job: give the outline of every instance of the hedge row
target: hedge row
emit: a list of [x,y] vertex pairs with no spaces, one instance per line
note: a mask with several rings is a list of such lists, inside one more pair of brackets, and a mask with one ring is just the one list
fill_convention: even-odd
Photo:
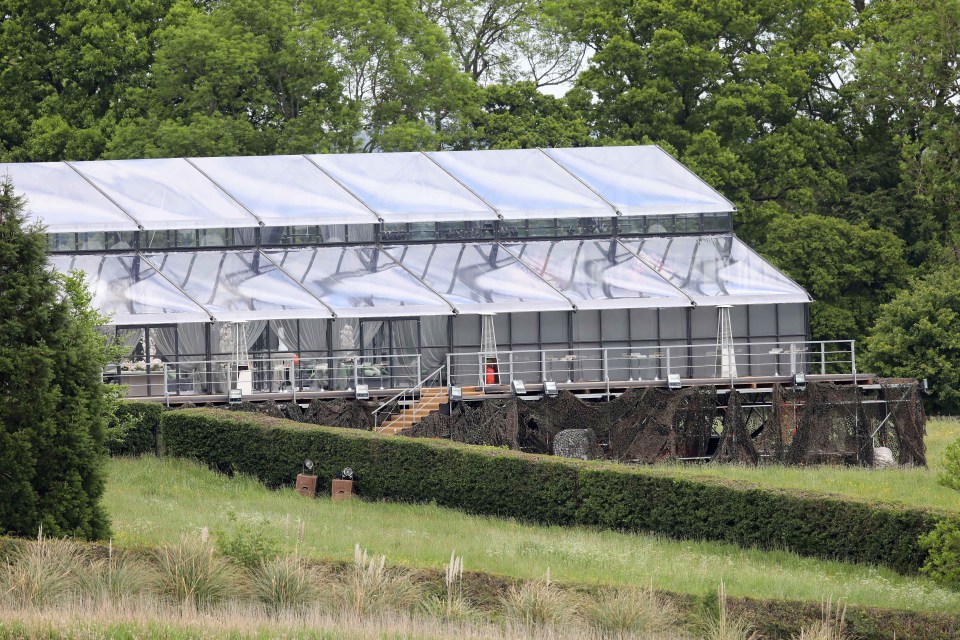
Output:
[[931,530],[942,515],[924,510],[872,505],[805,493],[744,488],[718,482],[658,476],[637,468],[599,462],[586,462],[434,440],[384,436],[368,432],[308,425],[259,415],[207,409],[188,409],[164,413],[161,422],[161,444],[167,455],[197,459],[224,473],[249,473],[271,487],[292,484],[306,457],[314,461],[320,489],[327,491],[335,472],[349,465],[357,474],[357,492],[369,498],[411,502],[430,502],[475,513],[510,517],[547,524],[577,524],[637,532],[654,532],[675,538],[715,540],[768,549],[787,549],[803,555],[885,565],[902,572],[916,572],[926,558],[917,541],[920,535]]
[[165,408],[158,403],[129,401],[123,401],[117,409],[111,426],[124,425],[122,432],[109,439],[107,444],[110,455],[122,455],[137,456],[147,453],[156,453],[157,441],[161,416]]

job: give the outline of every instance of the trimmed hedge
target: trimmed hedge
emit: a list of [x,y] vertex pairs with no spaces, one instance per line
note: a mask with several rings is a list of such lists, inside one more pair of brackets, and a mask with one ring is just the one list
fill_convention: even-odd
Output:
[[349,465],[357,474],[357,492],[369,498],[411,502],[430,502],[479,514],[511,517],[548,524],[580,524],[627,531],[660,533],[675,538],[716,540],[768,549],[787,549],[803,555],[885,565],[902,572],[916,572],[924,563],[925,553],[917,541],[945,515],[925,510],[876,505],[799,492],[739,487],[726,482],[664,477],[637,468],[600,462],[587,462],[435,440],[398,437],[354,430],[314,426],[258,415],[206,409],[189,409],[164,413],[161,420],[161,442],[166,455],[197,459],[222,472],[251,474],[272,487],[292,484],[306,457],[314,460],[319,489],[327,491],[335,472]]
[[164,411],[163,404],[148,402],[125,401],[118,406],[115,415],[115,420],[123,423],[130,421],[133,426],[118,439],[108,440],[107,444],[110,455],[114,456],[118,455],[137,456],[147,453],[156,453],[161,417]]

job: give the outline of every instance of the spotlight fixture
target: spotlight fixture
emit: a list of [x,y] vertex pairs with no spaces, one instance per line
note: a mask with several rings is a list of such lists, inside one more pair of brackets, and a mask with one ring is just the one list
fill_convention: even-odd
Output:
[[546,396],[552,397],[556,397],[558,394],[558,390],[557,383],[551,380],[544,382],[544,392]]
[[792,379],[793,385],[796,390],[803,391],[806,387],[806,382],[805,373],[801,372],[793,373]]
[[525,386],[522,380],[517,379],[511,381],[511,389],[514,394],[518,396],[526,394]]
[[669,373],[668,376],[668,388],[672,390],[677,390],[682,387],[680,375],[677,373]]
[[449,399],[452,401],[463,401],[463,390],[461,386],[451,386],[449,393]]
[[233,405],[240,404],[242,401],[242,389],[228,389],[228,404]]
[[365,384],[358,384],[356,389],[355,396],[356,400],[369,400],[370,396],[369,390],[369,386]]

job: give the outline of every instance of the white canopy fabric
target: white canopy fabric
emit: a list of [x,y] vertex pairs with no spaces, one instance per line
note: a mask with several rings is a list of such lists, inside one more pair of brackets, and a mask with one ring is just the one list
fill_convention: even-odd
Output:
[[257,251],[205,251],[201,252],[177,252],[146,254],[146,258],[165,276],[182,288],[189,296],[211,311],[218,321],[236,321],[293,318],[329,318],[334,315],[320,302],[305,292],[302,287]]
[[812,300],[804,290],[734,236],[710,236],[655,237],[622,242],[626,247],[639,255],[661,275],[689,295],[699,305],[777,303],[806,303]]
[[258,216],[268,226],[325,225],[371,223],[379,222],[377,216],[325,174],[304,156],[274,156],[264,157],[191,158],[191,162],[201,171]]
[[74,270],[82,271],[93,296],[92,305],[101,313],[111,318],[109,323],[122,326],[162,323],[207,322],[211,317],[203,308],[161,276],[145,261],[137,255],[79,255],[75,256],[59,255],[50,257],[50,264],[57,271],[64,273]]
[[673,307],[691,306],[691,300],[636,256],[614,240],[564,240],[506,244],[504,246],[527,266],[575,302],[580,309]]
[[574,305],[497,243],[450,244],[390,246],[385,248],[396,260],[457,307],[463,313],[569,310]]
[[733,205],[660,148],[647,146],[416,153],[330,154],[326,155],[93,161],[72,163],[0,164],[0,176],[8,172],[17,191],[27,196],[30,216],[47,224],[50,232],[122,231],[138,229],[155,230],[351,224],[370,224],[379,218],[388,223],[483,221],[502,217],[509,220],[659,215],[734,211]]
[[610,217],[617,214],[613,208],[581,182],[538,149],[508,150],[437,152],[427,154],[494,207],[507,219],[520,219]]
[[323,247],[311,249],[271,250],[264,251],[269,256],[306,289],[336,310],[339,317],[380,317],[434,315],[449,315],[453,310],[448,303],[396,263],[389,255],[375,247]]
[[135,231],[139,228],[136,222],[108,199],[67,164],[59,162],[0,164],[0,181],[6,175],[10,176],[16,192],[27,197],[26,207],[31,219],[45,225],[47,233],[57,233],[119,231]]
[[493,220],[498,218],[492,209],[422,153],[404,152],[400,153],[312,155],[308,157],[377,213],[386,223],[450,221]]
[[147,229],[190,229],[254,227],[260,225],[258,220],[184,159],[146,159],[78,162],[73,165],[115,202]]
[[547,149],[543,151],[593,188],[625,216],[727,212],[735,211],[734,205],[688,169],[657,146],[625,146],[561,149]]

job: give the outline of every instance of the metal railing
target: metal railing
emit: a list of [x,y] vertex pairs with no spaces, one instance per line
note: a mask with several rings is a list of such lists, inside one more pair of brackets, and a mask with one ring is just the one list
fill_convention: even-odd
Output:
[[626,382],[633,381],[667,381],[671,374],[678,374],[681,379],[734,380],[750,377],[790,377],[797,373],[812,374],[856,374],[855,341],[829,341],[755,342],[728,344],[724,354],[715,343],[556,349],[498,351],[495,357],[484,353],[452,353],[447,356],[448,385],[469,387],[510,386],[515,380],[532,385],[550,381],[558,384]]
[[421,356],[417,354],[400,354],[369,356],[299,357],[293,354],[276,354],[268,358],[253,358],[239,364],[229,359],[182,361],[170,363],[152,363],[150,372],[142,362],[107,366],[102,374],[105,382],[127,385],[127,397],[142,398],[188,398],[192,396],[227,396],[230,389],[240,389],[244,395],[277,393],[292,394],[294,401],[298,392],[323,391],[356,391],[359,385],[366,385],[371,389],[405,389],[415,385],[421,380]]
[[423,397],[422,389],[432,386],[441,389],[440,393],[447,392],[442,388],[443,372],[446,365],[442,365],[437,369],[428,375],[416,385],[400,392],[383,403],[373,411],[374,425],[374,430],[379,431],[389,422],[392,417],[400,412],[405,412],[416,420],[424,412],[430,413],[424,406],[431,397]]

